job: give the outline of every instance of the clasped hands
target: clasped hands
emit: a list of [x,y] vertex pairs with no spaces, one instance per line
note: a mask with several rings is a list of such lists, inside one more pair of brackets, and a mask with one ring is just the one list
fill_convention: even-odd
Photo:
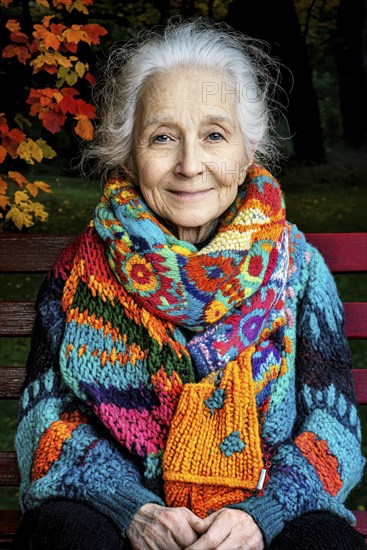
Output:
[[203,520],[186,508],[171,508],[149,503],[143,506],[134,516],[127,532],[133,550],[263,550],[264,544],[261,531],[250,515],[239,510],[225,508],[213,513]]

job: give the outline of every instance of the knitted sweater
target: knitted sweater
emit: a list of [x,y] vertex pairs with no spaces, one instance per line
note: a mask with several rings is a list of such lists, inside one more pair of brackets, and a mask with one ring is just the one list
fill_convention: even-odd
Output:
[[[351,358],[343,327],[343,309],[333,280],[320,254],[305,241],[295,226],[289,226],[290,269],[285,290],[286,323],[280,341],[269,328],[269,335],[252,351],[252,381],[256,398],[255,411],[261,431],[262,467],[266,474],[266,482],[248,488],[234,504],[222,503],[249,513],[262,530],[267,544],[282,530],[286,522],[308,511],[329,510],[353,522],[353,516],[343,505],[349,492],[361,479],[364,462],[360,452],[361,435],[351,375]],[[123,537],[135,513],[148,502],[164,505],[169,501],[171,485],[164,491],[161,476],[151,475],[146,463],[139,462],[135,447],[122,446],[117,433],[113,433],[101,414],[97,415],[80,389],[90,383],[91,371],[76,385],[60,368],[60,351],[65,333],[66,317],[61,301],[65,294],[65,282],[69,280],[75,255],[84,236],[81,236],[68,247],[53,268],[41,288],[37,303],[37,314],[27,368],[27,379],[21,400],[16,445],[21,476],[20,500],[22,511],[34,508],[50,498],[62,497],[83,502],[108,515],[117,524]],[[134,317],[132,301],[129,306],[138,337],[135,342],[131,334],[121,335],[126,344],[126,352],[117,358],[105,355],[103,359],[107,376],[109,366],[118,360],[120,366],[118,383],[108,378],[108,394],[115,403],[127,389],[136,410],[143,413],[147,405],[141,388],[147,384],[146,373],[139,362],[144,355],[144,340],[140,335],[150,327],[142,327],[142,318]],[[229,456],[243,445],[235,434],[220,447],[224,455]],[[206,395],[206,406],[212,413],[220,406],[221,392]],[[179,337],[187,347],[194,333],[187,329]],[[149,335],[156,338],[158,347],[162,347],[162,335],[153,331]],[[195,372],[196,382],[200,381],[204,374]],[[167,468],[173,469],[167,457]],[[204,498],[210,499],[209,489]]]

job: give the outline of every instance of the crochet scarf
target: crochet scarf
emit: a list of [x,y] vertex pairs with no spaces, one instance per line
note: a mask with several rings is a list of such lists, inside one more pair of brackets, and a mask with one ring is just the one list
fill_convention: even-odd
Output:
[[65,381],[102,421],[119,443],[141,463],[147,483],[163,475],[166,503],[173,506],[187,506],[201,516],[228,504],[240,501],[256,490],[264,464],[254,382],[254,369],[262,370],[258,355],[259,343],[285,325],[284,291],[288,270],[289,249],[282,195],[276,180],[260,166],[252,165],[234,203],[221,217],[217,232],[210,242],[200,250],[194,245],[178,239],[162,224],[148,207],[135,187],[122,179],[109,180],[91,222],[80,241],[71,272],[65,286],[62,303],[66,316],[66,327],[60,354],[61,371]]

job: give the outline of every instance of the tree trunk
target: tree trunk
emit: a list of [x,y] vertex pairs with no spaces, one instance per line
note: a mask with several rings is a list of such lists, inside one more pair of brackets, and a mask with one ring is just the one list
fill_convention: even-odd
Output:
[[363,0],[340,0],[337,25],[337,63],[339,75],[339,90],[340,108],[342,116],[344,136],[348,143],[357,148],[362,145],[367,121],[367,96],[363,57],[364,4]]
[[279,99],[285,107],[290,132],[293,142],[295,157],[308,163],[323,162],[324,158],[324,149],[318,103],[312,81],[305,43],[303,39],[297,14],[292,0],[262,0],[246,2],[242,0],[234,0],[230,4],[226,20],[232,27],[246,35],[264,40],[270,44],[272,56],[277,58],[286,66],[281,69],[282,85],[288,97],[284,95]]

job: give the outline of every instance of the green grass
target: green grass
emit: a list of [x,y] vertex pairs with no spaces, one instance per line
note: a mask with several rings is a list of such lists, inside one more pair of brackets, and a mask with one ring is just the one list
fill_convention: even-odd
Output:
[[[334,158],[326,165],[308,167],[289,164],[280,179],[284,190],[286,200],[288,219],[306,232],[366,231],[366,187],[363,174],[367,174],[367,161],[359,159],[357,164],[354,157],[348,160],[341,154]],[[51,167],[44,175],[37,174],[37,178],[51,183],[53,194],[42,194],[39,198],[45,205],[50,214],[47,223],[37,225],[28,231],[35,233],[58,233],[77,234],[85,227],[100,196],[100,188],[98,183],[63,175],[62,165],[60,165],[60,173],[56,173]],[[13,299],[34,299],[43,276],[35,275],[0,275],[0,298]],[[0,450],[12,450],[16,425],[17,403],[13,401],[0,402]],[[342,299],[349,301],[366,300],[367,276],[358,274],[350,276],[336,275],[336,280]],[[24,365],[28,351],[29,339],[15,338],[1,341],[1,363],[11,365]],[[355,368],[366,366],[367,348],[367,341],[352,341],[351,345]],[[17,508],[17,488],[0,488],[0,509]],[[363,484],[353,492],[348,502],[349,507],[353,509],[364,509],[367,480],[366,475]],[[367,450],[367,407],[359,407],[364,427],[364,449]]]

